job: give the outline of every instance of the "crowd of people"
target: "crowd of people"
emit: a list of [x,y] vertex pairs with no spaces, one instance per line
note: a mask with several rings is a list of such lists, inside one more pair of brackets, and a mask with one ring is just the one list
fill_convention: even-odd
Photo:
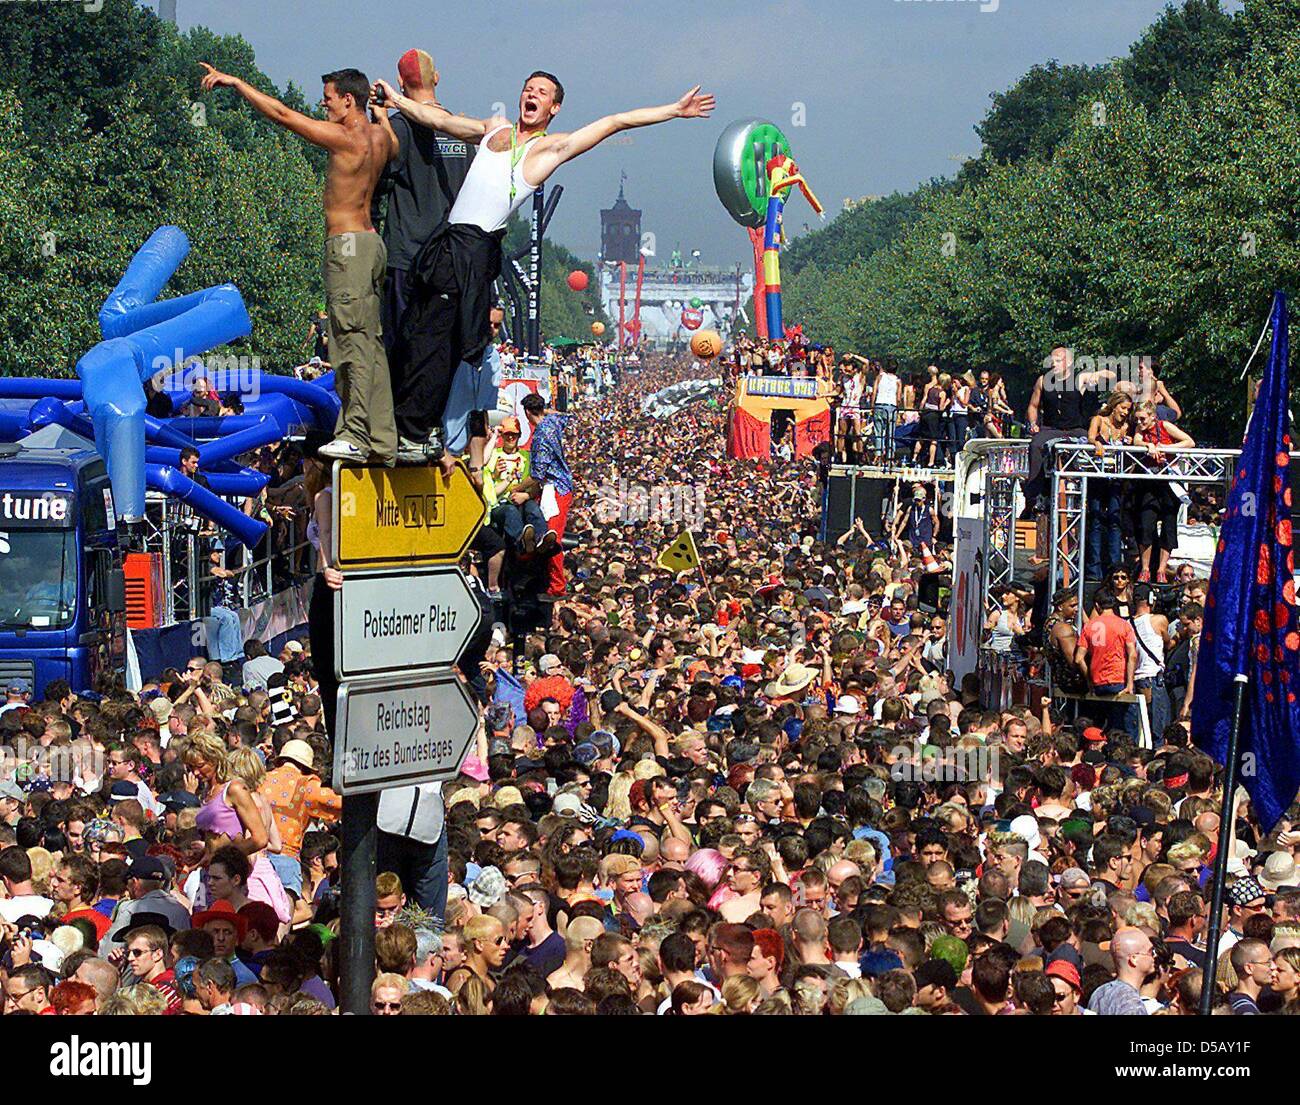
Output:
[[[726,407],[697,402],[661,421],[641,415],[642,396],[711,370],[652,355],[611,394],[576,408],[564,426],[573,532],[581,533],[547,623],[520,637],[497,631],[470,672],[483,702],[478,740],[452,782],[386,791],[380,804],[373,1014],[1181,1015],[1195,1012],[1205,957],[1219,957],[1217,1012],[1286,1013],[1300,1008],[1300,808],[1276,826],[1259,826],[1244,796],[1236,805],[1225,934],[1206,948],[1207,882],[1219,832],[1215,764],[1192,747],[1181,708],[1143,749],[1117,718],[1062,713],[1059,701],[998,711],[980,707],[977,679],[950,680],[945,612],[932,582],[947,570],[853,530],[837,543],[818,540],[820,497],[815,463],[779,468],[720,459]],[[89,692],[52,682],[39,701],[15,684],[0,711],[6,769],[0,785],[0,970],[5,1014],[328,1014],[338,1003],[340,798],[332,789],[327,663],[310,641],[288,641],[272,655],[254,640],[240,666],[195,658],[130,692],[112,680]],[[633,521],[596,511],[591,490],[631,480],[650,487],[704,486],[705,512],[692,524],[699,565],[678,573],[657,563],[684,525],[667,510]],[[1067,605],[1047,633],[1065,663],[1087,665],[1096,644],[1067,640],[1074,623]],[[1142,617],[1144,598],[1131,576],[1110,578],[1111,593]],[[1195,640],[1194,579],[1172,630],[1181,642]],[[509,423],[489,443],[487,467],[499,451],[514,476]],[[479,552],[465,566],[485,581],[491,562]],[[501,530],[535,528],[526,511]],[[1006,632],[1023,628],[1009,602]]]

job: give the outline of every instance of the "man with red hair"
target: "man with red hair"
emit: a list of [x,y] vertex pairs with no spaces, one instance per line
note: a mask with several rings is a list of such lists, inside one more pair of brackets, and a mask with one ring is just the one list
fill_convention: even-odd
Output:
[[764,998],[771,996],[775,991],[781,988],[780,975],[784,965],[785,950],[783,941],[779,933],[774,929],[757,929],[753,934],[754,944],[748,966],[748,974],[757,981]]

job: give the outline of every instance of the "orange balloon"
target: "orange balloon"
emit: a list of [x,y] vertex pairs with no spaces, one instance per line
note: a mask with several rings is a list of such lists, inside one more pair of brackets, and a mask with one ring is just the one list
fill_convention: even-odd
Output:
[[594,336],[599,337],[605,333],[605,325],[599,321],[595,321],[590,325],[591,332]]
[[700,360],[710,360],[719,355],[722,349],[722,341],[719,334],[712,330],[699,330],[691,338],[690,347],[692,354]]

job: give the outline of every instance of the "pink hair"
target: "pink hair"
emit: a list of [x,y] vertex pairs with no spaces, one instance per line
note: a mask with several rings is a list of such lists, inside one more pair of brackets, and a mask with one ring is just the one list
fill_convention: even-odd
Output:
[[705,884],[710,891],[715,890],[729,866],[729,862],[723,854],[715,849],[700,849],[690,856],[684,865],[686,870],[698,876]]

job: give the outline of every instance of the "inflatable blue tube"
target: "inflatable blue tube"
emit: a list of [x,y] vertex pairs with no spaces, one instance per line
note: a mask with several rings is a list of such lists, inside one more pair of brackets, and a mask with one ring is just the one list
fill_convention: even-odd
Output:
[[149,309],[153,300],[188,252],[188,241],[180,229],[165,227],[155,232],[134,258],[122,280],[107,299],[100,313],[101,328],[107,338],[79,360],[76,371],[83,384],[83,397],[91,413],[97,447],[106,460],[118,513],[125,521],[139,520],[144,513],[145,413],[144,378],[194,355],[248,334],[252,325],[237,289],[226,284]]
[[199,449],[201,467],[217,461],[230,460],[238,455],[282,439],[284,433],[273,419],[267,418],[259,424],[204,444]]
[[318,418],[316,429],[332,433],[341,411],[341,402],[335,393],[324,389],[314,382],[304,381],[291,376],[282,376],[264,372],[261,376],[261,387],[264,394],[282,394],[308,407],[316,413]]
[[268,528],[265,523],[250,517],[192,481],[175,469],[165,465],[145,464],[144,471],[148,487],[165,493],[188,504],[194,511],[231,533],[247,546],[252,547],[258,543]]
[[308,409],[283,396],[275,395],[258,402],[254,408],[240,415],[174,418],[165,424],[195,440],[214,440],[226,435],[261,425],[266,418],[271,418],[281,430],[281,436],[289,436],[304,425],[312,426],[315,420]]
[[0,378],[0,398],[27,399],[38,399],[48,397],[69,400],[76,400],[82,398],[82,382],[77,379],[47,379],[23,377],[19,378]]
[[[180,468],[180,449],[158,446],[146,445],[145,454],[145,462],[159,464]],[[251,471],[231,461],[218,461],[213,462],[203,469],[205,476],[215,472],[237,473]]]
[[255,496],[264,488],[271,478],[265,474],[246,469],[239,472],[218,472],[204,473],[212,491],[219,495],[232,495]]
[[124,325],[132,312],[153,303],[190,251],[190,243],[185,233],[176,226],[164,226],[157,229],[135,254],[122,278],[106,299],[99,313],[101,332],[105,339],[124,335],[132,330]]
[[27,435],[29,431],[29,422],[27,416],[6,411],[0,411],[0,441],[13,442]]

